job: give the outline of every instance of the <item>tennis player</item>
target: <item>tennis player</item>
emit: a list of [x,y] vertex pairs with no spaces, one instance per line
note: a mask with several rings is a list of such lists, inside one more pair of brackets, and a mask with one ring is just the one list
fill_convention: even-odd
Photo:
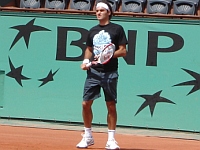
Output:
[[[96,16],[99,22],[99,24],[90,29],[86,42],[87,48],[86,48],[83,62],[80,68],[87,71],[87,76],[84,87],[82,107],[82,115],[84,123],[84,132],[82,140],[75,146],[78,148],[86,148],[89,146],[94,144],[94,140],[92,134],[92,121],[93,117],[92,108],[93,101],[101,96],[100,93],[100,89],[103,89],[106,104],[108,113],[107,114],[108,138],[105,149],[120,149],[115,139],[115,134],[117,119],[116,102],[117,104],[117,93],[118,71],[118,57],[122,57],[126,56],[126,49],[127,39],[123,27],[120,25],[110,22],[111,17],[113,12],[111,7],[107,1],[101,1],[96,4]],[[97,64],[87,67],[87,65],[93,57],[98,58],[102,50],[106,45],[112,43],[115,45],[115,51],[112,58],[105,64]]]

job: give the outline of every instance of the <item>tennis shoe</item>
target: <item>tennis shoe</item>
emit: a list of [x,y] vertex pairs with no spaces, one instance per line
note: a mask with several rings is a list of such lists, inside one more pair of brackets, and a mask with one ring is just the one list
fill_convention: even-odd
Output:
[[114,140],[116,139],[111,139],[113,140],[108,140],[105,148],[107,149],[105,150],[114,150],[118,149],[118,150],[121,148],[117,145],[119,144]]
[[76,146],[78,148],[87,148],[89,146],[94,144],[94,140],[92,136],[90,137],[86,137],[85,134],[82,134],[83,138],[82,139]]

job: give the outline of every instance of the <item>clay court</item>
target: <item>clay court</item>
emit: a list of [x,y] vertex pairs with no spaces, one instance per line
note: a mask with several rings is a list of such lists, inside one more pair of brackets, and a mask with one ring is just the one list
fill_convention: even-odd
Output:
[[[43,122],[7,120],[1,119],[0,124],[0,150],[77,150],[76,145],[81,139],[82,127],[80,126],[71,125],[55,123],[45,123]],[[141,129],[137,129],[117,128],[116,139],[118,142],[121,150],[189,150],[200,150],[200,137],[199,133],[187,133],[181,132],[163,131],[147,130]],[[96,143],[92,146],[88,147],[88,149],[95,150],[100,150],[104,149],[107,138],[106,129],[105,127],[93,127],[94,132],[93,135]]]

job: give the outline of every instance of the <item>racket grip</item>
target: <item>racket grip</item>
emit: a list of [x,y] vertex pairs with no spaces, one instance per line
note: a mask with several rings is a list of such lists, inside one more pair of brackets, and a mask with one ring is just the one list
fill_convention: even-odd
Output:
[[90,62],[86,64],[86,67],[89,67],[93,64]]

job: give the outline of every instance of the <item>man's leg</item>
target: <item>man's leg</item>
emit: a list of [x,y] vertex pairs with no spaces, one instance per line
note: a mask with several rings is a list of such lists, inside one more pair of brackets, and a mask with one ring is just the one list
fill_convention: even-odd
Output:
[[93,117],[92,108],[93,100],[89,100],[87,101],[83,101],[82,104],[82,114],[84,123],[84,127],[89,128],[91,128],[92,121]]
[[107,117],[108,129],[111,130],[115,130],[116,129],[117,115],[116,106],[116,102],[114,101],[110,101],[106,102],[108,112]]
[[83,135],[83,139],[77,145],[78,148],[85,148],[89,146],[94,144],[94,140],[92,136],[92,129],[91,131],[92,121],[93,117],[92,106],[94,99],[95,99],[101,96],[100,93],[100,88],[101,90],[99,78],[91,78],[94,77],[99,76],[99,73],[97,72],[94,73],[94,69],[93,71],[91,67],[89,71],[88,69],[88,75],[85,81],[84,89],[83,94],[82,111],[82,115],[84,124],[84,128],[85,132]]
[[87,148],[89,146],[94,144],[94,140],[93,140],[91,127],[93,116],[92,110],[92,106],[93,100],[88,100],[90,101],[83,101],[82,104],[82,113],[84,124],[84,128],[85,132],[81,141],[81,142],[78,143],[76,147],[79,148]]
[[117,119],[116,103],[116,101],[112,100],[114,101],[110,101],[106,102],[107,107],[108,111],[107,117],[108,129],[108,140],[105,148],[108,149],[120,149],[120,147],[119,147],[117,142],[115,140],[115,134]]

